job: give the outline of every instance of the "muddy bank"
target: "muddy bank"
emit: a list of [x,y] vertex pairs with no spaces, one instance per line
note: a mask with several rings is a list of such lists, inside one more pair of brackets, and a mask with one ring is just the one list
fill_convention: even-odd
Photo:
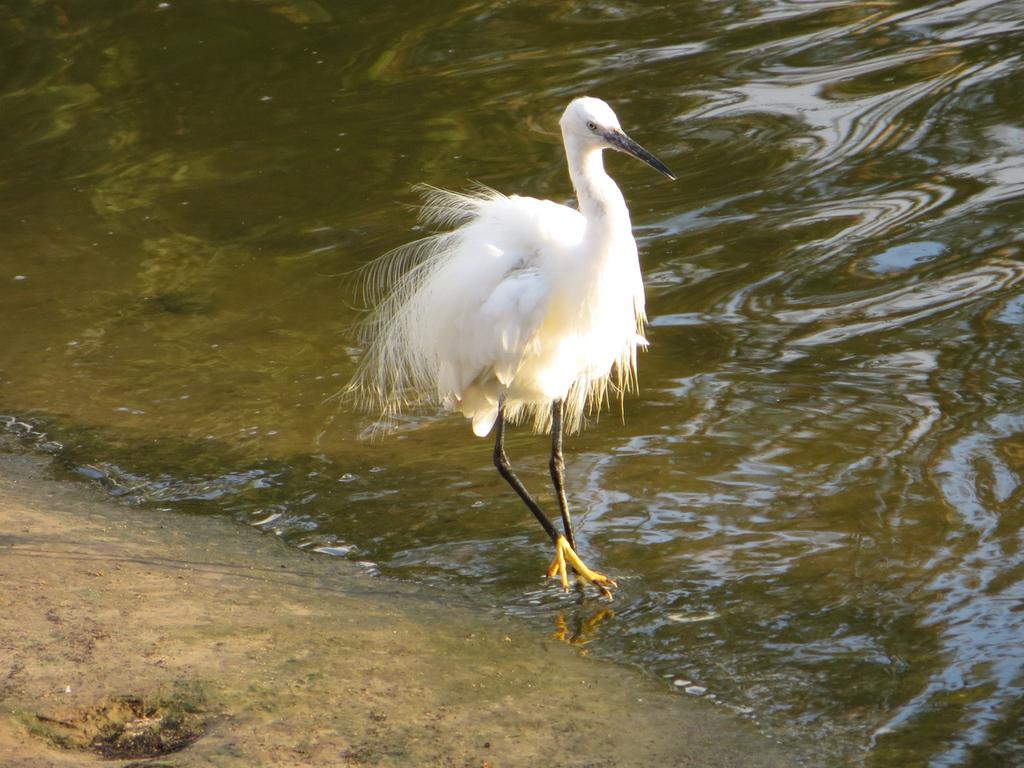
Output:
[[4,452],[0,459],[0,761],[5,767],[80,766],[513,766],[788,766],[783,754],[746,724],[704,702],[686,699],[627,669],[581,657],[571,647],[495,615],[481,615],[434,592],[363,575],[347,562],[290,549],[274,538],[230,521],[139,510],[113,502],[87,487],[54,481],[43,459]]

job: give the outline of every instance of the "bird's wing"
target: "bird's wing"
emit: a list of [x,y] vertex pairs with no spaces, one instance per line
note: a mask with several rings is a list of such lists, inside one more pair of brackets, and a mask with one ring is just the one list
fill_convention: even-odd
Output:
[[513,379],[523,360],[535,349],[537,332],[543,321],[557,283],[559,259],[564,259],[582,237],[584,220],[577,211],[552,202],[517,196],[497,196],[480,206],[473,220],[458,230],[460,241],[443,282],[457,288],[450,298],[454,313],[451,331],[457,343],[444,351],[440,358],[457,364],[460,374],[445,395],[459,398],[469,385],[482,377],[492,376],[505,386]]
[[473,320],[458,338],[458,349],[444,355],[438,371],[437,385],[440,400],[472,420],[474,433],[482,437],[489,433],[496,419],[501,392],[511,383],[522,364],[538,347],[537,332],[544,319],[550,295],[541,272],[534,267],[522,267],[509,272],[474,313]]
[[481,307],[480,316],[490,342],[489,355],[494,376],[504,385],[508,385],[515,376],[525,357],[535,350],[537,331],[544,319],[550,298],[550,284],[537,264],[532,264],[515,268],[504,277]]
[[[377,402],[386,412],[423,398],[458,404],[469,417],[464,398],[482,396],[469,390],[486,379],[507,384],[530,351],[551,296],[553,264],[582,239],[585,221],[578,212],[556,203],[484,190],[469,196],[431,190],[423,218],[427,223],[453,225],[451,230],[405,247],[375,262],[367,271],[366,296],[374,307],[361,329],[368,350],[352,386],[368,402]],[[483,400],[497,402],[490,389]]]

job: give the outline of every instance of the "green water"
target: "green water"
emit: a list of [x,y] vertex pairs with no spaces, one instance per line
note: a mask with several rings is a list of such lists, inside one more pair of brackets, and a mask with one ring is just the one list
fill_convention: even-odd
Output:
[[[560,615],[595,654],[627,661],[669,681],[690,680],[816,765],[1018,766],[1024,759],[1024,255],[1024,5],[1018,2],[582,2],[386,4],[303,0],[121,2],[33,0],[0,6],[0,408],[8,428],[120,495],[179,511],[230,514],[288,539],[405,579],[446,582],[554,633]],[[626,129],[678,173],[674,184],[622,155],[607,161],[632,209],[648,291],[651,349],[640,357],[641,392],[568,443],[568,480],[583,554],[620,581],[612,617],[594,600],[562,595],[538,579],[549,557],[543,534],[491,467],[489,446],[456,417],[414,413],[384,442],[361,437],[373,421],[330,400],[355,369],[355,268],[416,235],[414,182],[460,189],[475,180],[506,191],[571,200],[556,122],[565,102],[583,93],[614,105]],[[546,489],[547,440],[517,432],[508,449],[528,486]]]

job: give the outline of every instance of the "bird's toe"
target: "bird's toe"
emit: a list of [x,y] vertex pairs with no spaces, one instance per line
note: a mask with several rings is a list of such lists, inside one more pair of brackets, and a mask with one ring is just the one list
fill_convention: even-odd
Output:
[[583,562],[569,544],[565,537],[559,536],[555,546],[556,553],[547,573],[548,578],[553,578],[557,573],[564,591],[569,590],[568,571],[570,566],[580,581],[594,585],[603,597],[612,599],[611,589],[617,587],[616,582],[607,576],[591,569]]

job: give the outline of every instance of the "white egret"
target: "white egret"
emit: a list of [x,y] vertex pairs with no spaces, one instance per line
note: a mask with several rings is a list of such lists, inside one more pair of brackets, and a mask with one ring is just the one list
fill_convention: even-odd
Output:
[[[644,346],[645,300],[637,250],[624,197],[604,169],[602,151],[609,148],[631,154],[673,180],[669,168],[624,133],[614,112],[603,100],[583,96],[570,102],[560,121],[571,180],[578,199],[579,211],[550,201],[499,193],[482,187],[467,195],[428,188],[423,220],[449,229],[403,247],[369,265],[365,297],[374,308],[362,328],[366,352],[350,388],[388,414],[414,402],[435,402],[465,415],[481,438],[495,430],[494,464],[535,516],[555,545],[555,556],[548,571],[568,590],[568,569],[609,597],[616,582],[589,568],[578,558],[563,479],[562,429],[579,430],[586,407],[599,409],[610,387],[620,395],[636,384],[636,348]],[[550,429],[552,436],[550,471],[565,533],[558,532],[513,472],[504,448],[505,425],[530,420],[539,434]]]

